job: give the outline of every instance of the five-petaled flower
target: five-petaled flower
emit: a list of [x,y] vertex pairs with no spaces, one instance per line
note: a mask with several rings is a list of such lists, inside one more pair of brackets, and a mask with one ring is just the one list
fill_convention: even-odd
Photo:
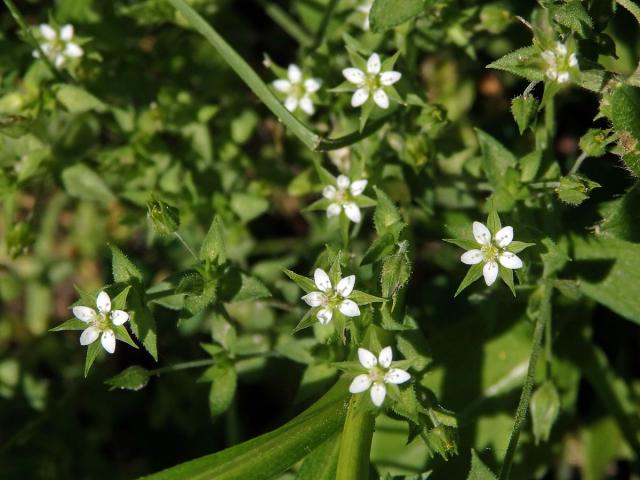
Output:
[[[69,24],[64,25],[59,32],[51,26],[47,24],[40,24],[39,31],[44,41],[40,44],[40,48],[44,53],[54,64],[56,68],[61,68],[68,59],[80,58],[84,52],[78,44],[73,41],[74,35],[74,27]],[[36,50],[32,53],[37,59],[40,55],[40,52]]]
[[278,79],[273,82],[273,87],[279,92],[286,94],[284,105],[290,112],[294,112],[298,107],[310,116],[315,112],[313,101],[311,95],[317,92],[321,86],[321,80],[314,78],[308,78],[304,79],[302,72],[296,64],[288,65],[287,74],[288,79]]
[[380,57],[377,53],[373,53],[367,60],[366,73],[359,69],[354,67],[345,68],[342,72],[347,81],[351,83],[357,87],[351,99],[351,105],[354,107],[361,107],[371,96],[373,100],[380,108],[385,109],[389,108],[389,96],[385,90],[385,87],[390,87],[398,81],[402,76],[400,72],[392,70],[381,72],[382,66]]
[[324,187],[323,192],[324,197],[332,202],[327,208],[327,216],[330,217],[338,216],[343,209],[348,218],[355,223],[359,223],[362,218],[360,208],[354,200],[354,198],[362,194],[368,183],[366,179],[362,179],[351,182],[347,176],[343,175],[339,175],[336,180],[336,186],[330,185]]
[[334,289],[328,275],[324,270],[317,268],[314,272],[314,278],[315,284],[319,291],[311,292],[301,298],[311,307],[321,307],[317,313],[317,318],[321,324],[326,325],[332,320],[335,308],[344,315],[350,317],[354,317],[360,315],[360,311],[358,305],[352,300],[348,298],[352,292],[355,284],[356,279],[355,275],[351,275],[344,278],[339,281]]
[[80,344],[84,346],[91,344],[101,335],[101,344],[106,351],[111,354],[115,352],[116,342],[116,337],[112,327],[122,325],[127,322],[129,318],[129,314],[122,310],[111,310],[111,300],[107,292],[101,291],[98,295],[96,300],[97,312],[92,308],[84,306],[76,306],[72,309],[75,317],[88,325],[80,337]]
[[547,63],[546,76],[551,80],[560,83],[565,83],[569,82],[572,70],[578,68],[578,61],[575,53],[568,54],[568,49],[566,45],[558,41],[554,50],[546,50],[541,53],[541,57]]
[[523,265],[522,261],[515,253],[505,250],[513,240],[513,228],[509,226],[504,227],[497,231],[493,237],[487,227],[483,224],[477,221],[473,223],[473,235],[480,248],[468,250],[461,256],[461,260],[464,264],[471,265],[475,265],[484,261],[483,274],[486,285],[489,286],[493,284],[497,278],[499,271],[498,261],[504,267],[510,269],[520,269]]
[[366,349],[362,348],[358,348],[358,355],[361,365],[369,371],[355,377],[350,385],[349,390],[353,394],[360,393],[370,389],[370,394],[373,404],[378,407],[382,405],[386,396],[386,388],[385,384],[401,384],[407,382],[411,377],[409,373],[404,370],[397,368],[390,368],[393,356],[391,347],[387,346],[380,351],[378,359],[373,353]]

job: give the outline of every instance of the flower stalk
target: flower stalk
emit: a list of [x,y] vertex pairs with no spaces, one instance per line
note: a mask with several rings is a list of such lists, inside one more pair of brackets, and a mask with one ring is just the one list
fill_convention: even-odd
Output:
[[350,400],[341,440],[336,473],[336,480],[367,480],[370,467],[370,453],[375,422],[375,418],[371,411],[365,409],[363,403],[369,400],[363,396],[355,396]]

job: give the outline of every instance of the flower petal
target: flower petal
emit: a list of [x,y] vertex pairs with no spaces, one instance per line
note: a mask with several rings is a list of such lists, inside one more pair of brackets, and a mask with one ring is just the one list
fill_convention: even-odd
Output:
[[349,219],[355,223],[360,223],[362,218],[360,209],[357,204],[353,203],[354,202],[349,202],[344,205],[344,210],[346,215]]
[[388,71],[380,74],[380,84],[384,86],[390,86],[394,84],[401,79],[402,75],[400,72],[394,71]]
[[310,78],[304,81],[304,88],[307,93],[314,93],[318,91],[320,89],[321,85],[321,80],[314,78]]
[[347,81],[351,83],[356,85],[360,85],[364,82],[366,77],[365,73],[361,70],[357,68],[349,67],[350,68],[345,68],[342,72]]
[[512,242],[514,234],[513,229],[510,225],[502,228],[495,234],[494,239],[497,244],[502,248],[506,247]]
[[333,311],[327,308],[323,308],[319,310],[317,314],[317,318],[322,325],[324,325],[328,324],[331,320],[333,315]]
[[354,93],[352,97],[351,102],[352,107],[358,107],[364,104],[368,100],[369,96],[369,90],[366,88],[358,88]]
[[74,43],[68,43],[65,48],[64,53],[67,57],[74,58],[78,58],[82,56],[84,52],[82,48],[78,45]]
[[561,56],[565,56],[567,53],[567,49],[566,45],[560,42],[557,42],[556,45],[556,50],[557,54]]
[[335,203],[331,203],[327,208],[327,217],[331,218],[336,216],[340,214],[342,208],[339,204]]
[[65,56],[61,54],[57,54],[54,60],[54,64],[56,68],[61,68],[65,61]]
[[66,24],[61,28],[60,33],[60,38],[66,42],[70,42],[72,39],[74,35],[74,29],[73,25],[69,24]]
[[343,191],[349,188],[350,184],[350,180],[347,176],[343,175],[339,175],[336,180],[337,185],[339,190]]
[[288,77],[291,83],[294,84],[299,83],[302,79],[302,73],[300,69],[297,65],[293,64],[290,64],[287,71]]
[[83,347],[92,343],[99,337],[100,331],[96,327],[90,326],[82,332],[80,339],[80,343]]
[[375,355],[367,349],[360,347],[357,352],[359,360],[362,366],[367,369],[371,369],[377,365],[377,359]]
[[375,91],[373,95],[373,99],[376,104],[381,108],[386,110],[389,106],[389,98],[385,91],[384,90],[380,88]]
[[106,292],[102,291],[97,296],[96,304],[99,312],[106,313],[110,312],[111,308],[111,301],[109,296]]
[[558,73],[557,80],[560,83],[565,83],[569,82],[570,78],[570,76],[568,72],[563,72],[559,74]]
[[348,317],[354,317],[360,315],[360,311],[358,305],[353,301],[348,299],[344,299],[339,305],[339,311],[344,315]]
[[96,318],[96,312],[92,308],[84,306],[75,306],[72,310],[74,316],[78,319],[84,322],[89,322]]
[[372,382],[368,374],[360,374],[354,378],[349,387],[349,391],[353,394],[360,393],[366,391],[370,387]]
[[400,384],[404,383],[410,379],[411,377],[409,373],[401,369],[396,368],[392,368],[385,374],[384,381],[387,383],[396,384]]
[[311,292],[301,297],[304,302],[308,305],[312,307],[317,307],[321,305],[326,302],[327,298],[325,294],[321,292]]
[[463,263],[469,265],[474,265],[479,263],[483,260],[484,256],[481,250],[477,249],[472,249],[462,254],[460,258]]
[[363,193],[368,183],[369,182],[365,179],[360,179],[362,180],[357,180],[352,183],[350,187],[350,191],[353,196],[357,196]]
[[272,85],[276,90],[283,93],[287,93],[291,90],[292,86],[290,82],[288,80],[282,79],[278,79],[274,81],[273,81]]
[[485,264],[483,268],[483,274],[486,285],[490,286],[494,283],[497,278],[498,273],[499,269],[498,265],[494,260]]
[[371,386],[370,393],[371,399],[375,406],[379,407],[383,404],[386,394],[386,388],[383,383],[376,382]]
[[292,96],[288,96],[285,100],[284,104],[286,109],[291,112],[295,111],[298,105],[298,100],[296,97]]
[[367,71],[369,74],[376,75],[380,72],[381,68],[381,61],[379,55],[376,53],[374,53],[368,58],[367,63]]
[[122,325],[128,321],[129,319],[129,315],[126,311],[120,310],[115,310],[111,312],[111,319],[114,325]]
[[349,296],[353,290],[355,283],[356,279],[355,275],[350,275],[340,280],[336,286],[336,290],[341,296],[345,298]]
[[316,285],[321,292],[326,292],[332,288],[332,284],[328,275],[325,271],[317,267],[314,272],[314,281]]
[[517,269],[522,268],[523,264],[522,260],[515,254],[511,252],[503,252],[498,259],[501,265],[509,269]]
[[39,30],[42,36],[46,39],[51,41],[52,40],[56,39],[57,35],[56,31],[49,25],[47,24],[42,24],[39,26]]
[[393,357],[392,349],[389,345],[381,350],[378,357],[378,361],[380,365],[384,368],[388,368],[391,364]]
[[108,329],[103,332],[101,338],[101,343],[103,347],[108,353],[112,354],[115,352],[116,342],[115,334],[112,330]]
[[575,53],[572,53],[569,58],[569,66],[573,67],[577,67],[578,65],[578,61],[577,57]]
[[311,99],[307,94],[300,99],[299,104],[300,108],[306,113],[309,115],[313,115],[315,111],[313,103]]
[[483,224],[474,220],[473,225],[473,234],[476,241],[482,245],[486,245],[490,244],[491,240],[491,234],[488,228]]
[[332,185],[327,185],[329,186],[325,186],[322,193],[323,197],[332,200],[335,198],[336,194],[336,188]]
[[550,50],[546,50],[541,53],[541,57],[550,65],[555,65],[556,61],[555,53],[554,52]]

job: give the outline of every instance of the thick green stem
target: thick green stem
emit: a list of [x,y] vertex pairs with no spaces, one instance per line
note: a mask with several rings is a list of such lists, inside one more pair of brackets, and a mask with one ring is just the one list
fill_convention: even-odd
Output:
[[375,421],[375,417],[369,410],[365,409],[363,403],[369,400],[367,395],[352,396],[350,401],[341,439],[336,476],[336,480],[367,480],[370,467],[370,453]]
[[531,352],[526,379],[523,387],[507,449],[499,475],[499,480],[505,480],[509,479],[512,464],[522,427],[526,418],[535,379],[535,373],[537,364],[542,348],[542,341],[545,328],[548,319],[551,315],[551,299],[552,287],[547,283],[545,286],[545,292],[541,307],[540,313],[536,319]]

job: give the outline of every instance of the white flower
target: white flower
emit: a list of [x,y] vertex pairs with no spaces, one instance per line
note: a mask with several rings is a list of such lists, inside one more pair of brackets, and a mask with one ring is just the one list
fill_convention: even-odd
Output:
[[[59,32],[47,24],[41,24],[39,27],[40,34],[44,41],[40,44],[40,48],[44,53],[54,64],[56,68],[61,68],[66,61],[70,59],[79,58],[84,54],[83,50],[77,43],[73,42],[74,32],[74,27],[69,24],[64,25]],[[38,58],[41,54],[37,50],[33,52],[34,57]]]
[[317,268],[314,272],[314,278],[315,284],[319,291],[311,292],[301,298],[311,307],[321,307],[317,313],[317,319],[324,325],[328,324],[332,319],[334,311],[337,308],[344,316],[353,317],[360,315],[360,311],[358,305],[352,300],[348,298],[352,292],[355,284],[356,279],[355,275],[351,275],[340,280],[334,290],[328,275],[324,270]]
[[547,66],[545,74],[551,80],[557,81],[559,83],[565,83],[569,82],[571,74],[571,69],[578,69],[578,61],[575,53],[568,54],[568,50],[566,45],[558,41],[554,50],[546,50],[541,53],[542,59],[546,62]]
[[406,382],[411,378],[409,373],[401,369],[395,368],[390,368],[392,361],[392,350],[389,345],[381,350],[378,358],[371,352],[363,348],[358,348],[358,356],[361,364],[369,373],[357,375],[350,384],[349,391],[353,394],[361,393],[369,389],[372,402],[378,407],[383,404],[386,394],[386,389],[385,384],[401,384]]
[[309,115],[312,115],[315,111],[311,95],[319,90],[321,85],[321,80],[314,78],[308,78],[304,79],[302,72],[297,65],[293,64],[288,66],[287,73],[288,79],[278,79],[273,82],[273,87],[279,92],[286,94],[284,105],[290,112],[294,112],[298,107]]
[[327,216],[330,217],[338,216],[343,209],[348,218],[355,223],[359,223],[362,218],[361,212],[359,206],[354,202],[354,198],[362,194],[367,185],[368,181],[364,179],[357,180],[352,183],[346,175],[339,175],[336,180],[337,189],[333,184],[323,188],[323,197],[333,202],[327,207]]
[[368,1],[359,5],[356,9],[359,12],[363,13],[365,16],[362,26],[363,30],[368,31],[370,28],[370,21],[369,16],[373,5],[373,1]]
[[381,61],[378,53],[373,53],[369,58],[367,62],[367,73],[357,68],[351,67],[344,69],[342,73],[348,82],[354,84],[357,88],[353,94],[351,101],[351,106],[356,107],[362,106],[372,95],[373,101],[381,108],[386,110],[389,106],[389,97],[384,88],[389,87],[399,81],[402,75],[396,71],[389,71],[381,72]]
[[484,279],[487,286],[492,285],[495,281],[499,272],[498,262],[504,267],[510,269],[520,269],[523,265],[522,260],[515,254],[505,249],[513,241],[513,228],[509,226],[504,227],[494,234],[493,240],[489,229],[483,224],[477,221],[473,223],[473,234],[475,239],[480,245],[480,249],[473,249],[466,252],[461,256],[461,260],[464,264],[474,265],[484,261],[483,273]]
[[73,313],[76,318],[88,324],[87,328],[83,332],[80,337],[80,344],[84,346],[91,344],[101,335],[101,344],[106,351],[111,354],[115,352],[116,340],[112,325],[122,325],[128,321],[129,317],[128,313],[122,310],[111,310],[111,300],[107,292],[101,291],[96,300],[97,312],[92,308],[84,306],[79,306],[73,307]]

